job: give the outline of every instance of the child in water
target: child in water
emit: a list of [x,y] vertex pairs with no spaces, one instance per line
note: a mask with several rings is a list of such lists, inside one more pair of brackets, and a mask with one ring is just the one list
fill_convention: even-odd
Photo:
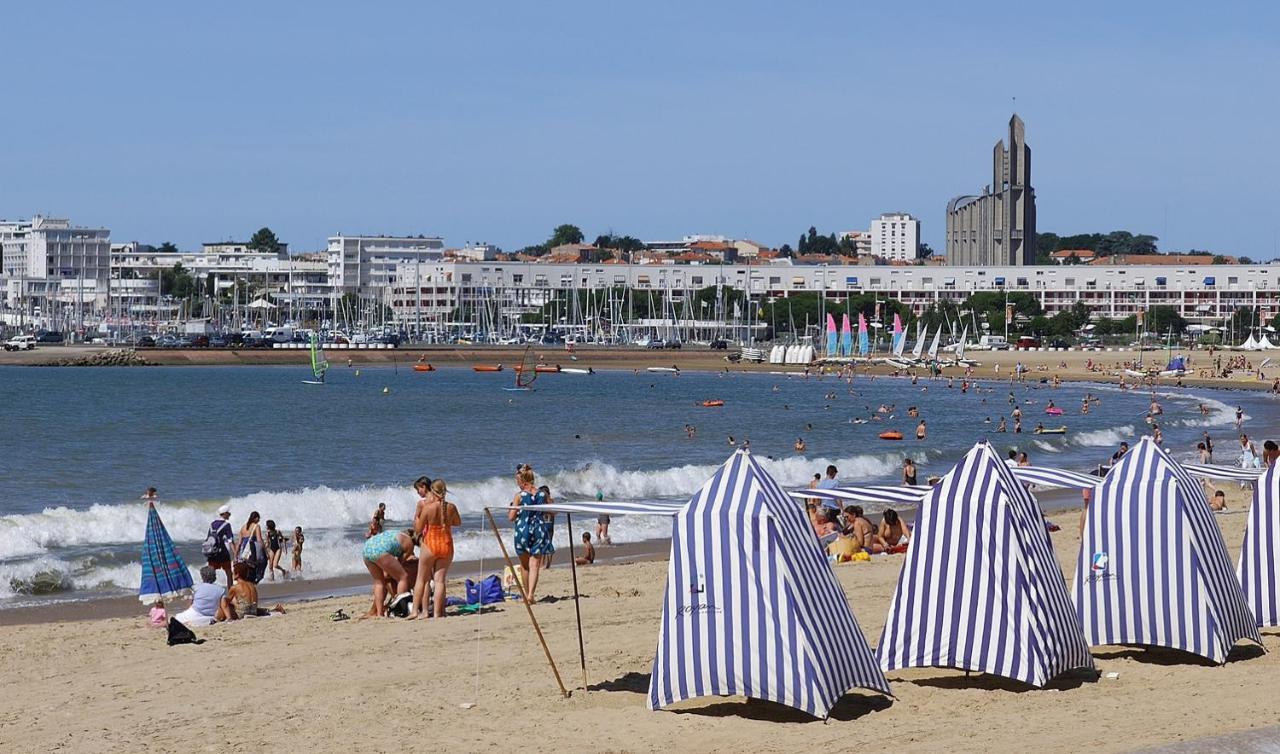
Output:
[[302,572],[302,551],[305,540],[302,527],[297,525],[294,530],[292,541],[292,571],[297,572]]

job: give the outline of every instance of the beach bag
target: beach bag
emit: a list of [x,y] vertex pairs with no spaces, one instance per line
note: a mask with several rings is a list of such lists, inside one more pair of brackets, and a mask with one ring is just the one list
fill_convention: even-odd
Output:
[[170,617],[167,630],[167,645],[172,646],[182,644],[197,644],[202,643],[197,638],[193,631],[183,624],[178,621],[176,617]]
[[477,583],[468,578],[465,583],[466,599],[468,604],[487,604],[505,601],[505,595],[501,579],[496,575],[491,575]]
[[201,552],[207,559],[213,561],[225,561],[229,559],[229,554],[224,543],[224,539],[221,535],[223,528],[231,526],[226,521],[219,521],[210,525],[208,533],[202,545]]

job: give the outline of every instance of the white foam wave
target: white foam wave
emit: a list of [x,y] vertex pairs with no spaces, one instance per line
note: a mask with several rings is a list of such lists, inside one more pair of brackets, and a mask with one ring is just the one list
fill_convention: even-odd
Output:
[[1120,442],[1132,442],[1135,437],[1135,427],[1131,425],[1125,425],[1117,427],[1090,430],[1077,433],[1071,436],[1071,442],[1076,445],[1086,447],[1103,447],[1118,446]]
[[1060,453],[1062,449],[1052,443],[1038,439],[1034,441],[1034,445],[1038,448],[1044,451],[1054,453]]

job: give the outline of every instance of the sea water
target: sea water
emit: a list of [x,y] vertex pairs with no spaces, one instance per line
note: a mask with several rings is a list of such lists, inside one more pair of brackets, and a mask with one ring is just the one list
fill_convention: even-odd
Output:
[[[3,367],[0,378],[0,607],[126,593],[136,589],[147,507],[137,499],[149,485],[159,488],[163,520],[189,565],[200,566],[199,545],[218,506],[229,503],[237,529],[255,509],[289,535],[297,525],[306,531],[305,578],[364,573],[358,549],[377,504],[385,502],[390,526],[407,523],[417,501],[410,482],[422,475],[445,479],[465,524],[456,534],[459,561],[499,555],[494,537],[483,529],[483,508],[511,502],[516,464],[529,463],[557,500],[685,500],[744,441],[784,487],[801,488],[829,464],[837,465],[842,483],[896,483],[904,456],[915,458],[921,479],[944,472],[978,439],[1029,453],[1034,464],[1085,470],[1107,460],[1119,442],[1147,434],[1150,393],[1084,383],[1052,388],[1034,374],[1024,386],[986,380],[963,395],[960,381],[858,377],[852,383],[793,375],[608,371],[590,375],[540,375],[532,392],[511,392],[512,373],[482,374],[459,368],[419,374],[405,367],[334,367],[323,386],[304,385],[309,370],[291,367],[186,367],[127,369]],[[1235,459],[1234,409],[1241,404],[1249,417],[1246,432],[1272,426],[1273,399],[1258,393],[1161,389],[1164,416],[1155,417],[1174,456],[1191,459],[1202,431],[1211,431],[1222,463]],[[610,530],[616,543],[669,537],[667,519],[635,516],[615,519]],[[1023,411],[1023,434],[1014,435],[1009,392]],[[916,441],[912,405],[927,423],[927,440]],[[1070,429],[1066,435],[1032,435],[1036,423]],[[887,429],[899,429],[907,439],[896,443],[877,439]],[[1086,392],[1102,398],[1086,415],[1079,408]],[[1043,413],[1049,400],[1066,411],[1060,418]],[[995,433],[1001,415],[1008,421],[1009,433]],[[566,529],[557,526],[558,546],[567,546]],[[724,400],[724,407],[701,407],[709,399]],[[792,446],[800,437],[808,447],[800,454]]]

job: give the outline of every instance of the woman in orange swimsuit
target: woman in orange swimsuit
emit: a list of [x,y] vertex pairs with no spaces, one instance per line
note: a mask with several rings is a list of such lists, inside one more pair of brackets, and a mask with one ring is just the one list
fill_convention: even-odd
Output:
[[453,559],[454,551],[452,527],[462,525],[457,507],[446,501],[447,487],[444,480],[436,479],[432,483],[428,494],[421,507],[422,543],[415,595],[420,589],[424,593],[428,576],[432,579],[433,587],[432,604],[434,617],[443,617],[446,598],[447,573]]

